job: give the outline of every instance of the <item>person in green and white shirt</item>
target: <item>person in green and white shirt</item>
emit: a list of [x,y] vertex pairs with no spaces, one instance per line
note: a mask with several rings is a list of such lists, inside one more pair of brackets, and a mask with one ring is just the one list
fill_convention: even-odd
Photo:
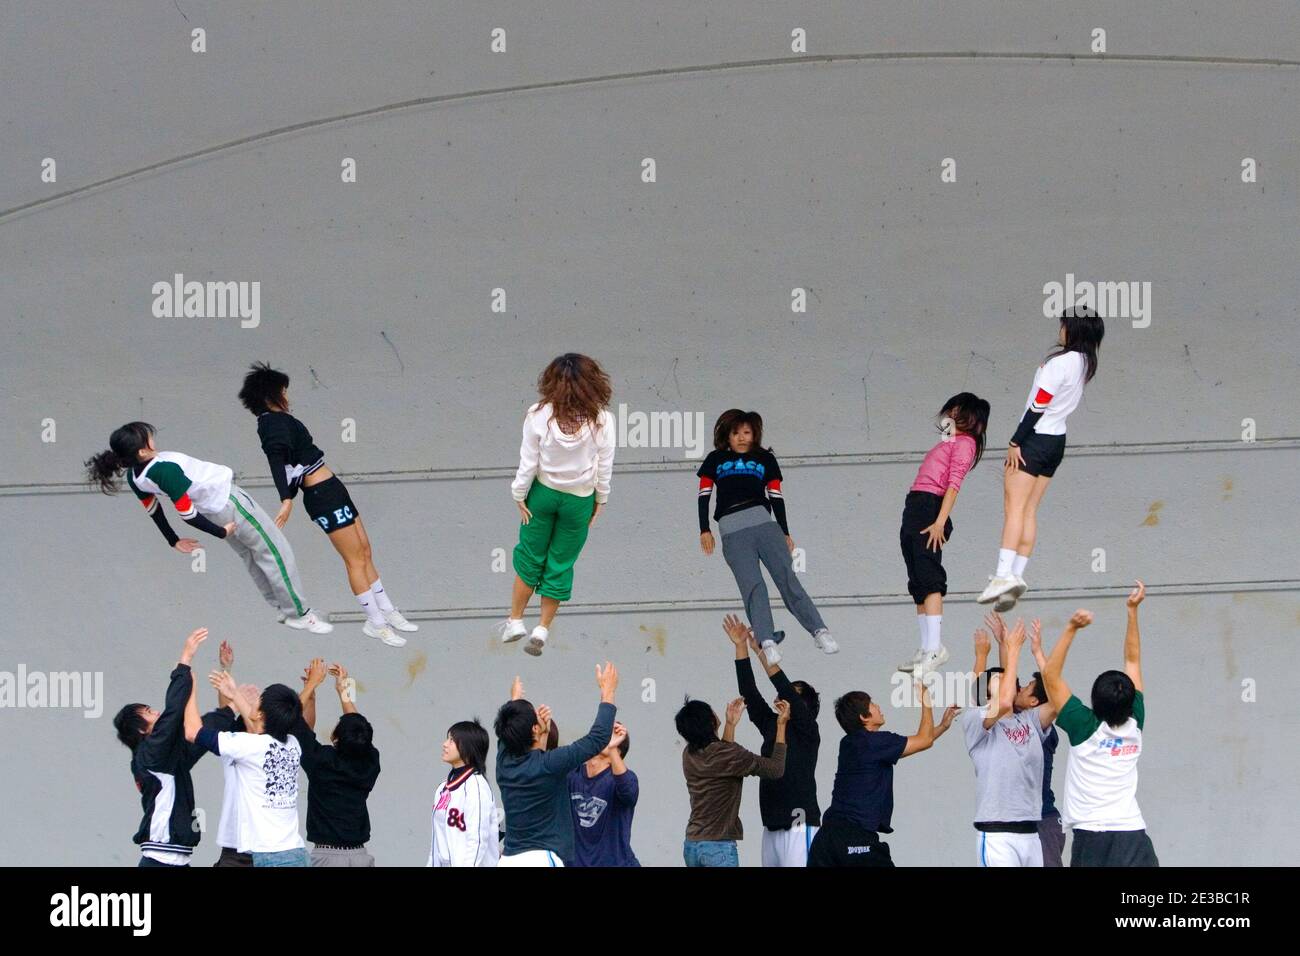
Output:
[[1063,822],[1073,830],[1071,866],[1142,867],[1159,865],[1136,798],[1139,759],[1142,751],[1145,708],[1140,660],[1138,608],[1145,596],[1144,584],[1139,580],[1127,599],[1128,623],[1124,646],[1124,671],[1104,671],[1093,683],[1090,707],[1073,695],[1061,672],[1076,632],[1093,622],[1091,611],[1076,610],[1042,672],[1050,700],[1065,701],[1055,723],[1068,736],[1070,747],[1064,802]]
[[281,530],[253,499],[235,484],[230,467],[155,448],[153,425],[133,421],[115,430],[110,437],[110,448],[85,461],[88,478],[106,494],[117,493],[121,474],[172,548],[186,555],[201,547],[199,540],[179,537],[169,525],[158,499],[164,496],[172,501],[180,518],[194,528],[227,541],[243,561],[264,599],[279,612],[281,621],[291,627],[320,634],[332,632],[333,626],[315,616],[305,599],[294,555]]

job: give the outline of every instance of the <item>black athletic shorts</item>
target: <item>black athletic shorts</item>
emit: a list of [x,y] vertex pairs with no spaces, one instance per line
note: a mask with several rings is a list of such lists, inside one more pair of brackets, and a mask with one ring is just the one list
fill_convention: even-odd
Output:
[[1092,831],[1075,828],[1073,832],[1071,867],[1158,867],[1159,863],[1152,843],[1145,830],[1119,831]]
[[[934,523],[941,508],[942,498],[929,492],[912,491],[906,496],[900,531],[900,544],[908,575],[908,591],[916,605],[922,604],[926,596],[933,593],[946,595],[946,573],[942,565],[942,545],[939,551],[928,550],[929,537],[920,532]],[[945,525],[945,540],[950,539],[954,526],[949,518]]]
[[336,475],[302,490],[304,507],[311,518],[328,534],[354,524],[359,514],[345,486]]
[[828,820],[824,816],[822,825],[816,834],[809,850],[807,867],[893,867],[889,846],[881,841],[877,832],[867,830],[852,822],[834,817]]
[[1044,435],[1032,431],[1020,446],[1024,464],[1022,470],[1033,476],[1052,477],[1063,458],[1066,445],[1066,435]]

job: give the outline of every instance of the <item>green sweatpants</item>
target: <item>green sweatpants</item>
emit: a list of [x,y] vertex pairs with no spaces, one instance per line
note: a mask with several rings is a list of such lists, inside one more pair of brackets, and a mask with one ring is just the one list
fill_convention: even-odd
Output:
[[585,543],[595,503],[595,495],[580,497],[552,489],[534,480],[525,502],[532,515],[530,522],[520,526],[519,541],[513,553],[513,566],[520,579],[537,591],[540,595],[560,601],[568,601],[571,596],[574,566]]

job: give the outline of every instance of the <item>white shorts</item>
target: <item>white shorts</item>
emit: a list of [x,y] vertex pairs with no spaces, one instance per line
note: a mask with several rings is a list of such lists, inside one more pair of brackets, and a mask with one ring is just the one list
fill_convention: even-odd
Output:
[[806,867],[809,849],[819,827],[797,824],[786,830],[764,829],[762,840],[762,867]]
[[554,853],[546,850],[530,850],[508,856],[504,854],[498,859],[497,867],[564,867],[563,861]]
[[1038,833],[988,832],[979,831],[977,835],[977,865],[981,867],[1043,867],[1042,843]]

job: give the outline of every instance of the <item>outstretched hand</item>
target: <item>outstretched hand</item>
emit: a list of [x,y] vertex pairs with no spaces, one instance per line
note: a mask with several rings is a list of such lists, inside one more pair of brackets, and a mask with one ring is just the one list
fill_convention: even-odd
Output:
[[191,632],[188,636],[185,642],[180,660],[180,663],[188,665],[192,662],[194,656],[200,644],[205,641],[209,633],[207,627],[201,627]]
[[747,624],[737,616],[733,614],[727,614],[724,618],[723,627],[727,635],[735,646],[739,648],[747,644],[750,640],[751,632]]
[[1145,598],[1145,584],[1140,580],[1136,580],[1135,587],[1130,593],[1126,601],[1127,607],[1131,610],[1136,610]]

